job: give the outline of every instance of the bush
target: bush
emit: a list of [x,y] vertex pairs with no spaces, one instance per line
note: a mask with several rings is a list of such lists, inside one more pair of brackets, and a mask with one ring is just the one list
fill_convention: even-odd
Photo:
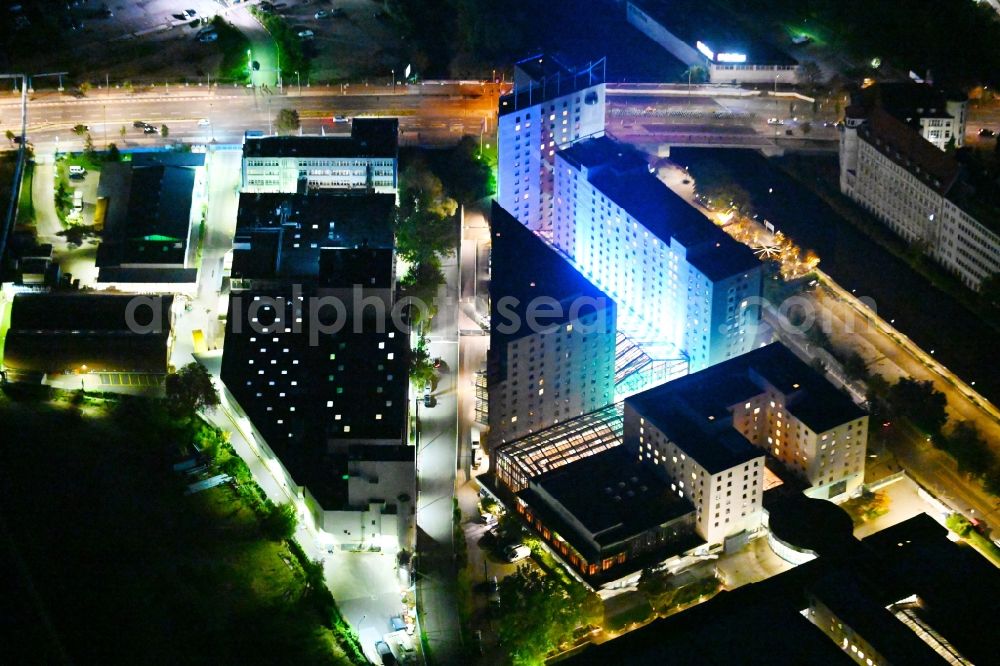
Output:
[[291,503],[269,504],[261,522],[261,528],[264,535],[274,541],[289,540],[294,534],[297,524],[297,516],[295,508]]

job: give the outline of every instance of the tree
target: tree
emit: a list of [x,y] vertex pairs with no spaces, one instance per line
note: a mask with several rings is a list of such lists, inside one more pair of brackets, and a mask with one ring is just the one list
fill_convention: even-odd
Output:
[[87,157],[92,159],[96,153],[94,144],[92,136],[89,131],[85,134],[84,145],[84,152]]
[[72,132],[78,136],[83,136],[89,132],[89,127],[83,124],[77,124],[72,128]]
[[127,129],[125,125],[122,125],[120,128],[119,133],[122,139],[125,139],[127,135]]
[[947,399],[944,394],[934,389],[932,381],[918,381],[907,377],[903,377],[890,387],[887,397],[888,402],[894,414],[907,418],[915,425],[931,435],[937,435],[947,421],[947,415],[946,411]]
[[416,388],[421,389],[425,386],[427,382],[434,382],[437,378],[437,374],[434,368],[427,349],[427,341],[424,336],[420,336],[417,345],[411,352],[409,373],[411,381]]
[[168,127],[165,123],[164,125],[162,125],[160,130],[161,136],[166,139],[169,135],[169,129]]
[[276,118],[275,125],[276,129],[279,134],[289,134],[300,129],[300,119],[298,111],[294,109],[281,109],[278,113]]
[[802,73],[806,81],[812,86],[814,86],[819,83],[822,76],[822,70],[816,62],[812,61],[808,61],[802,64]]
[[110,143],[108,146],[107,153],[104,160],[111,162],[119,162],[121,159],[121,155],[119,149],[115,143]]
[[954,426],[948,435],[937,439],[943,449],[947,451],[957,461],[959,472],[983,475],[991,470],[996,462],[996,457],[974,424],[968,421],[961,421]]
[[847,376],[853,379],[865,379],[867,375],[867,365],[863,358],[857,352],[852,350],[842,362],[842,366],[844,371]]
[[688,82],[691,84],[701,84],[707,82],[709,78],[708,70],[703,65],[692,65],[682,73],[681,78],[682,82]]
[[5,133],[6,138],[12,143],[15,139],[16,135],[15,134],[12,130],[8,129],[7,129]]
[[177,372],[168,374],[165,381],[165,390],[168,403],[176,414],[190,418],[199,410],[217,406],[220,402],[219,395],[212,381],[212,377],[206,368],[198,363],[192,362],[182,368]]
[[290,538],[294,535],[297,524],[297,515],[294,505],[289,502],[280,504],[270,504],[267,509],[261,521],[261,529],[266,537],[274,541],[282,541]]

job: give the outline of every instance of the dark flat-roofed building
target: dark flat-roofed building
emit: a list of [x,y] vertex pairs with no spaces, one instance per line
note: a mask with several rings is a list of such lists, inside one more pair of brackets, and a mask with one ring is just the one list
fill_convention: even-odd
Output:
[[194,283],[197,279],[195,221],[200,218],[206,198],[203,153],[136,153],[131,161],[107,163],[103,166],[98,188],[98,199],[105,201],[103,240],[97,250],[98,283],[113,283],[126,289],[158,284],[178,285]]
[[302,194],[242,194],[234,246],[233,283],[222,364],[222,379],[295,483],[301,486],[318,525],[340,543],[355,546],[399,547],[405,543],[413,502],[398,499],[414,497],[414,453],[407,440],[409,337],[404,316],[393,310],[395,292],[393,235],[394,201],[393,194],[322,192]]
[[10,327],[7,333],[4,348],[4,363],[7,368],[26,375],[47,373],[130,372],[162,374],[166,372],[172,320],[172,295],[144,298],[139,302],[131,295],[87,293],[16,294],[12,303]]
[[700,543],[693,535],[694,508],[688,501],[678,498],[657,475],[635,463],[621,446],[585,457],[530,480],[528,487],[517,493],[517,510],[554,549],[560,552],[564,560],[592,583],[636,570],[651,559],[662,560],[674,553],[680,553]]
[[614,302],[587,280],[548,245],[494,201],[491,218],[492,241],[490,294],[491,324],[487,369],[489,405],[490,441],[500,445],[609,404],[613,400],[615,383],[616,318]]
[[283,136],[251,137],[245,138],[243,155],[242,192],[299,193],[316,189],[349,190],[363,190],[395,194],[397,186],[398,118],[355,118],[352,123],[350,133],[321,136]]
[[848,529],[841,533],[841,544],[813,560],[765,580],[720,593],[712,599],[670,617],[662,618],[604,644],[590,646],[565,660],[571,666],[612,666],[641,663],[698,664],[857,664],[868,666],[979,663],[994,663],[995,653],[992,636],[1000,595],[1000,578],[995,567],[973,550],[948,540],[946,530],[925,513],[879,532],[858,542]]
[[232,278],[258,281],[306,279],[325,279],[324,266],[335,260],[323,256],[330,251],[361,248],[392,250],[394,242],[393,229],[395,198],[392,194],[358,194],[319,191],[303,194],[269,194],[241,193],[234,245]]

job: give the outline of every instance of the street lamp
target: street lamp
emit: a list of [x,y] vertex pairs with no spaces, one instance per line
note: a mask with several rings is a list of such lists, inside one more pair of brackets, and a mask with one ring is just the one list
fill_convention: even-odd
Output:
[[392,91],[395,92],[396,85],[395,76],[395,70],[393,69],[391,70],[392,78]]
[[298,95],[301,96],[301,86],[300,75],[299,71],[295,71],[295,74],[297,79]]
[[247,49],[246,53],[248,58],[247,63],[247,68],[249,81],[249,85],[253,86],[252,71],[252,58],[251,49]]

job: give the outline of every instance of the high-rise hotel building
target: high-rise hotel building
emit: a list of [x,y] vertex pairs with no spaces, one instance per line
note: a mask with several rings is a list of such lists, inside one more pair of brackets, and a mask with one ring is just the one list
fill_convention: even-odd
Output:
[[615,304],[554,251],[494,202],[491,223],[492,230],[491,328],[487,370],[491,448],[611,404],[614,397],[616,338]]
[[605,127],[605,63],[604,58],[578,70],[568,67],[550,55],[536,55],[516,63],[513,91],[500,98],[498,120],[498,202],[525,226],[546,238],[550,238],[553,214],[552,195],[552,171],[556,152],[583,138],[603,135]]
[[686,357],[693,372],[752,350],[760,317],[761,265],[750,249],[736,241],[651,174],[645,156],[629,146],[603,137],[580,142],[555,154],[555,213],[551,243],[586,277],[618,304],[619,327],[655,358]]

